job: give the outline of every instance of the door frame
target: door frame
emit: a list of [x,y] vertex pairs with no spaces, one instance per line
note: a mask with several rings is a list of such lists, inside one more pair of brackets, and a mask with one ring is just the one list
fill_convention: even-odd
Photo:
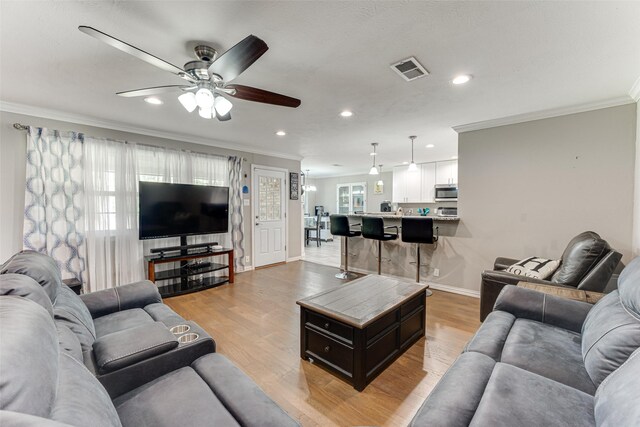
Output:
[[288,262],[288,255],[289,249],[288,244],[289,226],[288,219],[289,221],[288,208],[289,197],[288,184],[288,169],[276,167],[253,164],[251,166],[251,195],[252,193],[251,202],[251,231],[252,235],[251,256],[251,264],[253,269],[256,269],[255,256],[255,249],[256,235],[255,226],[256,220],[255,216],[256,208],[255,198],[257,197],[257,189],[254,188],[254,180],[256,172],[256,169],[260,169],[283,172],[285,176],[284,181],[284,190],[285,196],[284,200],[285,244],[285,262]]

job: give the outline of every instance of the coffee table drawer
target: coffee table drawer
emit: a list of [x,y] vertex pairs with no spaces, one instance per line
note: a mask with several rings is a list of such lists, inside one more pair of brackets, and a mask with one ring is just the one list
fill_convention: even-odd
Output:
[[307,323],[316,327],[323,331],[340,337],[351,343],[353,342],[353,327],[344,324],[337,321],[313,312],[307,310]]
[[323,362],[340,371],[347,376],[352,377],[353,371],[353,350],[349,347],[339,342],[311,329],[306,328],[306,352],[309,357],[318,359]]

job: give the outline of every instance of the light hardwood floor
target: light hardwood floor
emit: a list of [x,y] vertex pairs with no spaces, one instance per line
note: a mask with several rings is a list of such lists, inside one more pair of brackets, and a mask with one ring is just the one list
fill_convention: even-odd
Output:
[[226,356],[248,375],[287,412],[305,426],[359,426],[363,425],[404,426],[409,422],[426,397],[479,326],[479,299],[437,291],[427,299],[427,337],[417,342],[368,386],[362,393],[320,368],[300,359],[299,342],[299,308],[296,304],[297,300],[344,283],[333,277],[338,269],[302,261],[238,274],[234,285],[226,285],[197,293],[166,299],[166,303],[183,316],[198,323],[215,338],[218,352]]

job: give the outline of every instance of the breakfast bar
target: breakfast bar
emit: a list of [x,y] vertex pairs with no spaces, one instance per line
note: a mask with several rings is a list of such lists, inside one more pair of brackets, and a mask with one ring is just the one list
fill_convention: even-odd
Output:
[[[417,250],[415,244],[406,243],[399,239],[382,242],[382,274],[415,279],[416,273],[415,263]],[[410,216],[414,218],[431,218],[434,222],[434,230],[436,226],[440,240],[432,245],[426,244],[421,245],[421,275],[426,278],[435,276],[431,261],[435,253],[447,243],[447,239],[456,235],[460,220],[459,216],[444,216],[430,215],[428,216]],[[362,273],[373,273],[377,272],[378,242],[361,237],[351,237],[349,243],[348,264],[350,270]],[[394,213],[366,213],[362,214],[348,215],[350,224],[361,224],[363,217],[382,217],[385,227],[398,227],[400,235],[402,233],[401,222],[403,215],[398,215]],[[352,228],[359,231],[358,227]],[[392,228],[391,232],[396,232]],[[344,244],[342,249],[344,253]]]

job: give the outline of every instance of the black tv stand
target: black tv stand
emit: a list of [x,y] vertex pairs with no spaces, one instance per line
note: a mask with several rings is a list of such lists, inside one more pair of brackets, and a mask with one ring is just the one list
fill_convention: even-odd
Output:
[[180,236],[180,245],[178,246],[167,247],[150,249],[151,254],[158,253],[161,258],[162,258],[168,253],[180,251],[180,255],[188,255],[190,249],[206,248],[206,251],[210,251],[213,250],[213,246],[217,246],[218,242],[203,243],[195,244],[187,244],[186,236]]

